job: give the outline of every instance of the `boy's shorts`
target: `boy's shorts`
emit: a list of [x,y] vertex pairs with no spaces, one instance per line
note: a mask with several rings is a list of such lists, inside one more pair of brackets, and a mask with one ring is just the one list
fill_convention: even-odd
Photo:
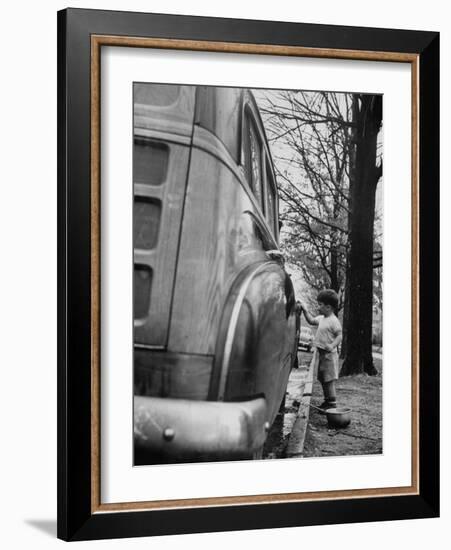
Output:
[[338,354],[336,350],[330,352],[317,348],[317,363],[318,367],[317,372],[317,379],[322,383],[326,383],[338,379]]

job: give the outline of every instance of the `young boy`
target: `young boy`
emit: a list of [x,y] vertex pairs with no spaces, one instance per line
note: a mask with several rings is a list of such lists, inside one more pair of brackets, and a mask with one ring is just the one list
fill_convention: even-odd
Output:
[[301,304],[302,310],[306,319],[309,324],[318,326],[313,344],[317,349],[318,379],[322,385],[324,396],[324,403],[319,407],[325,410],[336,407],[336,395],[335,380],[338,379],[338,355],[337,348],[342,339],[342,328],[340,323],[335,314],[338,309],[338,295],[334,290],[328,289],[320,292],[317,297],[319,314],[316,318],[311,316],[303,304]]

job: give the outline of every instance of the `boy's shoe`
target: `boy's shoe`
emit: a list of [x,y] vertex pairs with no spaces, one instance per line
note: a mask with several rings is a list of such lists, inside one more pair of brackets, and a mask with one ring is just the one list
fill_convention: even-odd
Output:
[[335,408],[336,408],[337,404],[336,401],[325,401],[318,407],[324,411],[324,414],[328,409]]

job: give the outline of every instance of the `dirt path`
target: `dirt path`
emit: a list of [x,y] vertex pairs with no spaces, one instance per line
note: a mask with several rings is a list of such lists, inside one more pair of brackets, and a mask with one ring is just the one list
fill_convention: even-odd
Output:
[[[347,406],[352,409],[351,418],[351,423],[346,429],[338,430],[328,428],[326,416],[315,409],[311,407],[308,427],[304,445],[303,457],[382,454],[382,376],[355,375],[341,378],[337,382],[337,389],[338,405]],[[311,404],[318,406],[323,400],[321,385],[316,381],[313,387]]]

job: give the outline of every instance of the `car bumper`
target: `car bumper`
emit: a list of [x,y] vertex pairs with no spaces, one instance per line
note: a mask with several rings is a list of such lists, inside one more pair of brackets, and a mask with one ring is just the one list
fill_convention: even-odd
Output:
[[243,402],[217,402],[135,396],[134,401],[134,433],[135,451],[144,463],[163,461],[167,462],[185,460],[221,460],[247,458],[251,457],[261,449],[266,438],[268,428],[266,420],[267,410],[265,399],[259,398]]

